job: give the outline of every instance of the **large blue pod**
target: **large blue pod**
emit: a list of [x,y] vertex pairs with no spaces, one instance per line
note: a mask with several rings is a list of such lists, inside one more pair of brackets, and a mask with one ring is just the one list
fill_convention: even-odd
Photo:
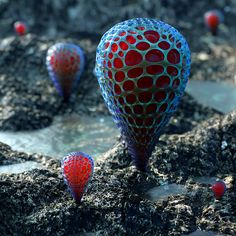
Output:
[[139,170],[145,170],[150,156],[155,146],[164,127],[167,123],[175,110],[184,92],[188,79],[190,71],[190,51],[187,43],[183,36],[173,27],[155,19],[138,18],[125,21],[118,24],[113,27],[104,34],[97,48],[96,63],[95,71],[101,88],[103,97],[115,121],[127,143],[129,151],[133,159],[136,166]]

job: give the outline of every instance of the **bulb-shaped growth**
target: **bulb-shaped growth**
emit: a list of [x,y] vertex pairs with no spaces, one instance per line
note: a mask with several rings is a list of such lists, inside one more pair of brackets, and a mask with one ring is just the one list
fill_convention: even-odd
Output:
[[94,168],[94,163],[92,158],[88,155],[84,153],[80,152],[75,152],[68,154],[62,161],[62,172],[65,182],[67,185],[73,197],[77,203],[80,203],[82,197],[93,174]]
[[223,23],[224,19],[224,17],[222,13],[218,10],[209,10],[211,11],[207,11],[204,15],[204,21],[206,26],[210,31],[214,36],[217,35],[218,31],[219,24]]
[[99,43],[97,50],[95,71],[101,88],[103,97],[115,121],[127,143],[129,151],[138,170],[145,171],[150,156],[158,140],[162,130],[169,120],[176,108],[183,93],[187,83],[190,70],[190,50],[183,36],[174,28],[160,21],[153,19],[138,18],[119,23],[106,32]]
[[26,34],[27,32],[27,27],[25,23],[20,21],[16,21],[14,24],[14,28],[16,33],[18,36],[22,36]]
[[77,86],[79,80],[84,69],[85,61],[84,54],[82,50],[79,46],[73,44],[67,43],[58,43],[49,48],[47,55],[46,63],[49,74],[59,94],[63,97],[65,101],[68,101],[73,91]]
[[226,191],[226,186],[224,182],[222,181],[215,181],[217,182],[213,184],[211,188],[214,194],[216,199],[218,200],[222,198],[222,197]]

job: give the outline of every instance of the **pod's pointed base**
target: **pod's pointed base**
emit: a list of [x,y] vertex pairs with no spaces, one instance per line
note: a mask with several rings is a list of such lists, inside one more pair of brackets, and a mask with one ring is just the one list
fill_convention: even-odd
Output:
[[211,31],[212,36],[218,36],[218,28],[212,28]]
[[149,157],[149,155],[146,151],[142,150],[139,150],[135,148],[128,147],[129,153],[131,154],[133,161],[134,164],[137,169],[138,170],[144,172],[148,171],[147,170],[147,166]]

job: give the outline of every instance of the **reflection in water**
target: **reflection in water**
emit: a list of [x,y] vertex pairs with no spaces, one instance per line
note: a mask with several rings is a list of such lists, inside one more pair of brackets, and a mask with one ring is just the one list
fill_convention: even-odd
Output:
[[187,192],[186,187],[185,189],[184,185],[179,185],[174,183],[172,184],[167,184],[152,188],[147,193],[148,198],[153,201],[160,201],[165,200],[170,196],[172,196],[182,194],[186,194]]
[[4,165],[0,166],[0,174],[13,174],[21,173],[25,171],[29,171],[36,168],[41,169],[43,168],[42,164],[32,161],[26,161],[28,162],[14,164],[6,165]]
[[213,108],[222,112],[225,113],[231,112],[232,110],[236,109],[236,86],[232,84],[223,82],[206,81],[194,80],[190,80],[187,86],[186,91],[195,98],[198,102]]
[[92,156],[95,157],[106,151],[114,145],[119,134],[119,132],[114,123],[111,117],[91,117],[85,116],[71,115],[66,117],[57,117],[54,122],[53,125],[44,129],[34,131],[12,132],[0,132],[0,141],[9,145],[15,150],[30,153],[38,153],[55,157],[55,158],[60,159],[69,152],[78,151],[86,152]]

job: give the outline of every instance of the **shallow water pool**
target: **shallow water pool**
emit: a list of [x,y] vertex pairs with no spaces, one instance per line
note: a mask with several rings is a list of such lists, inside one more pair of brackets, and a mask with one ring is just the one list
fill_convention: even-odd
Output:
[[236,107],[236,86],[233,84],[228,83],[224,82],[206,81],[194,80],[190,80],[188,83],[186,90],[189,94],[193,96],[198,102],[202,104],[213,108],[224,113],[227,113],[233,111]]
[[0,166],[0,174],[16,174],[21,173],[23,172],[32,170],[38,168],[38,169],[42,169],[43,167],[43,165],[39,163],[32,161],[26,161],[28,162],[14,164],[6,165],[4,165]]
[[60,159],[70,152],[77,151],[81,151],[87,153],[95,158],[109,149],[114,145],[119,135],[119,131],[116,127],[111,117],[107,116],[94,117],[84,116],[82,117],[74,114],[69,116],[57,117],[52,125],[46,128],[34,131],[8,132],[0,132],[0,141],[11,146],[13,150],[22,151],[28,153],[38,153],[51,156],[57,159]]

